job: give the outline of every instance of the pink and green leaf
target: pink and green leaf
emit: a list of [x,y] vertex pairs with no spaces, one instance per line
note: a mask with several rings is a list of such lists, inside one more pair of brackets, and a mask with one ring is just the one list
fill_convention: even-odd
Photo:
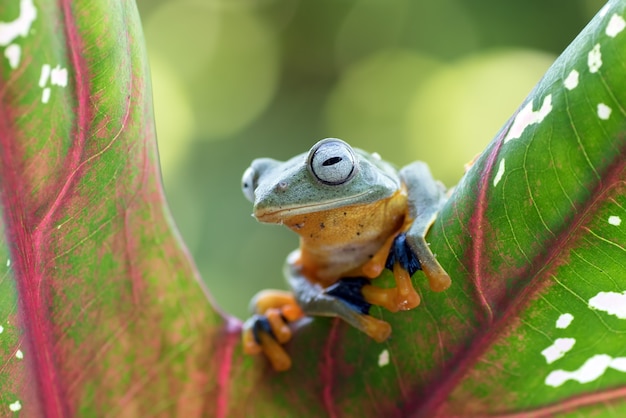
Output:
[[139,19],[134,2],[106,1],[13,1],[2,2],[0,13],[2,39],[11,38],[3,47],[21,50],[18,62],[3,61],[0,85],[0,177],[4,234],[0,253],[3,272],[0,321],[3,331],[0,335],[0,416],[14,412],[29,416],[99,415],[102,411],[111,416],[209,414],[216,407],[207,399],[221,390],[215,378],[226,367],[237,329],[210,306],[187,254],[176,237],[163,197],[158,168],[148,69]]
[[[625,0],[610,2],[559,59],[462,180],[430,233],[429,242],[454,281],[446,293],[421,292],[423,304],[414,311],[392,314],[377,308],[373,313],[393,324],[393,338],[380,345],[337,320],[318,319],[302,324],[288,349],[295,362],[290,372],[276,374],[262,357],[244,357],[239,342],[240,324],[214,308],[169,217],[159,177],[149,79],[141,29],[134,3],[114,0],[6,0],[0,8],[0,47],[4,55],[0,69],[0,203],[2,211],[0,305],[0,415],[30,416],[356,416],[552,416],[578,410],[602,415],[626,413],[626,292],[626,59]],[[414,277],[419,288],[426,289],[421,272]]]

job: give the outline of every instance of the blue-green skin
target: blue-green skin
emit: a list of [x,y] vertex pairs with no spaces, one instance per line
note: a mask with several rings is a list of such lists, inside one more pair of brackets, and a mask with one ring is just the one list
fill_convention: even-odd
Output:
[[[358,172],[351,181],[339,187],[325,184],[315,180],[307,165],[308,153],[304,153],[283,162],[268,158],[257,159],[252,163],[251,167],[257,175],[257,186],[254,190],[254,206],[253,210],[256,217],[270,223],[274,218],[270,214],[276,211],[290,211],[291,214],[318,211],[357,204],[365,204],[381,200],[390,196],[401,188],[401,180],[398,172],[393,166],[374,155],[365,152],[359,149],[353,149],[358,159]],[[279,184],[289,184],[288,188],[281,190]]]

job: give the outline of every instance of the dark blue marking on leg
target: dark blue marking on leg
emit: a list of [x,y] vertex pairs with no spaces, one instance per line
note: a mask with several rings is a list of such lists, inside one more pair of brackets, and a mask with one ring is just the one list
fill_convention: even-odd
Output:
[[345,302],[349,307],[355,311],[365,315],[369,314],[369,311],[371,304],[365,301],[362,292],[363,285],[370,284],[370,280],[363,278],[344,278],[330,286],[325,291],[325,293],[338,298]]
[[272,337],[272,338],[276,339],[274,334],[271,328],[269,321],[265,315],[260,315],[256,314],[252,316],[252,330],[253,336],[257,344],[261,345],[261,341],[258,334],[261,331],[266,333]]
[[421,270],[421,265],[417,257],[412,250],[406,240],[406,233],[401,233],[395,238],[390,250],[390,252],[385,264],[386,269],[392,270],[396,262],[398,262],[402,268],[408,272],[411,277],[416,271]]

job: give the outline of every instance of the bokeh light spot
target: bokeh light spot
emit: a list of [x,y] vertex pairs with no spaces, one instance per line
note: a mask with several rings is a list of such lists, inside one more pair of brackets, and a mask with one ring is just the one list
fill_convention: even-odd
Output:
[[[155,55],[167,62],[169,66],[185,84],[188,91],[192,91],[190,103],[195,115],[194,139],[222,139],[243,129],[265,109],[274,95],[278,80],[278,46],[274,30],[253,7],[244,7],[248,3],[227,6],[215,1],[184,0],[176,2],[166,2],[150,14],[145,25],[146,38],[151,57]],[[162,96],[161,115],[165,115],[174,104]]]
[[442,65],[438,61],[409,50],[393,49],[375,53],[349,67],[343,74],[339,82],[330,94],[326,109],[326,116],[330,133],[368,151],[376,151],[391,161],[396,161],[396,157],[401,157],[403,150],[398,144],[404,144],[408,134],[406,122],[407,110],[413,99],[413,95],[421,81]]
[[157,53],[163,58],[167,60],[172,69],[184,80],[203,72],[210,60],[211,52],[216,48],[219,19],[219,14],[215,12],[214,7],[209,7],[198,2],[187,0],[172,2],[166,2],[162,4],[147,17],[144,27],[146,41],[150,55]]
[[437,73],[423,83],[415,93],[414,100],[410,107],[409,120],[411,136],[408,153],[416,158],[428,162],[434,175],[449,186],[455,184],[464,173],[464,164],[473,159],[492,139],[499,129],[514,112],[555,59],[553,55],[538,51],[524,50],[499,50],[472,55]]
[[218,43],[211,55],[209,64],[202,73],[191,80],[193,87],[198,92],[194,96],[194,106],[196,111],[200,139],[215,139],[234,134],[244,128],[266,108],[276,91],[278,79],[278,48],[276,38],[272,30],[259,16],[240,10],[227,10],[222,13],[217,37]]

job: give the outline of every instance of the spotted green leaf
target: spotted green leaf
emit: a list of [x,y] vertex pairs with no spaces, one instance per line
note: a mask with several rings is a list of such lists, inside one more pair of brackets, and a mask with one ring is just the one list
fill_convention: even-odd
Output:
[[0,183],[1,226],[0,261],[0,416],[51,417],[86,416],[210,416],[221,406],[207,400],[221,389],[215,379],[227,366],[232,347],[228,324],[210,305],[196,278],[194,269],[173,230],[159,179],[148,69],[139,19],[134,2],[113,0],[5,0],[0,5]]
[[[423,304],[413,311],[393,314],[380,309],[373,313],[393,324],[392,339],[379,345],[339,321],[317,320],[300,330],[290,348],[295,360],[292,372],[276,375],[268,370],[235,398],[250,399],[246,406],[234,401],[230,410],[234,415],[359,416],[543,416],[566,415],[576,410],[608,416],[620,416],[626,412],[626,260],[626,111],[626,1],[612,1],[602,10],[557,61],[460,182],[429,236],[431,247],[453,278],[453,286],[441,295],[428,291],[421,272],[413,278],[422,291]],[[254,367],[263,369],[263,360]]]
[[626,371],[626,253],[625,169],[626,139],[626,0],[610,2],[563,54],[458,185],[429,236],[430,245],[453,278],[453,286],[444,293],[431,293],[419,271],[414,279],[422,294],[422,305],[413,311],[392,314],[376,308],[372,313],[392,323],[393,337],[380,345],[337,320],[319,319],[301,324],[288,349],[295,362],[291,371],[276,374],[262,357],[244,357],[239,343],[240,322],[218,313],[199,284],[193,265],[177,237],[163,199],[157,164],[149,80],[138,17],[133,3],[119,0],[5,0],[0,7],[0,196],[2,215],[0,250],[0,416],[218,416],[529,416],[582,415],[620,416],[625,413]]

